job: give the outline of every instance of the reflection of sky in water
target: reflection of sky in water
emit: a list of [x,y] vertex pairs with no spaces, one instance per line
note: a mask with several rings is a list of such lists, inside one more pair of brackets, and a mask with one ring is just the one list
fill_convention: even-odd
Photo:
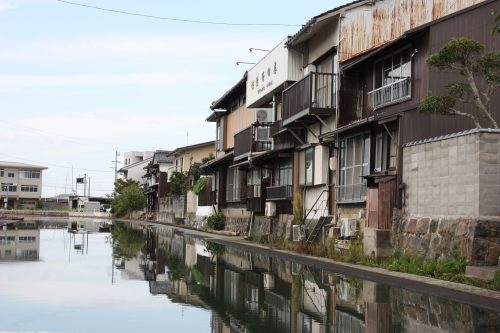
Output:
[[[106,240],[107,234],[89,234],[88,254],[77,253],[71,245],[71,255],[69,249],[69,235],[66,230],[45,230],[41,229],[40,262],[0,262],[0,331],[20,331],[97,332],[133,332],[155,330],[178,332],[210,332],[210,311],[173,303],[164,295],[154,296],[150,295],[148,281],[126,280],[120,278],[120,271],[114,269],[114,284],[112,285],[112,272],[111,245]],[[81,235],[76,235],[76,244],[81,243]]]

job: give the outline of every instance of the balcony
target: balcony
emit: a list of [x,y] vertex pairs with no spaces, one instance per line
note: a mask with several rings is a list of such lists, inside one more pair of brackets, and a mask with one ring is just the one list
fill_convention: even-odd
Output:
[[234,160],[238,160],[249,156],[253,153],[258,152],[264,152],[270,150],[272,146],[272,142],[269,133],[269,125],[261,125],[255,124],[241,131],[234,136]]
[[311,72],[310,74],[283,91],[283,125],[285,126],[299,120],[315,120],[316,116],[330,116],[334,114],[336,99],[336,85],[335,74]]
[[368,93],[368,98],[369,108],[373,110],[410,99],[411,97],[411,79],[412,78],[408,77],[394,82],[376,89]]
[[266,187],[267,200],[288,200],[292,199],[293,195],[293,186],[291,185],[282,185],[278,186]]

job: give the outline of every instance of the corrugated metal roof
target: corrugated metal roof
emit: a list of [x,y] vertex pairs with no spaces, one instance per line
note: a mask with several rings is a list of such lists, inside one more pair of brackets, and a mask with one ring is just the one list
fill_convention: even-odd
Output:
[[21,168],[38,169],[43,170],[48,168],[44,166],[35,165],[17,162],[1,161],[0,162],[0,168],[4,167],[11,168]]
[[469,130],[453,133],[435,137],[416,141],[407,143],[403,145],[403,148],[432,142],[440,141],[452,138],[468,135],[476,133],[496,133],[500,134],[500,129],[491,129],[479,128],[475,128]]
[[334,8],[330,10],[324,12],[311,18],[310,20],[306,22],[298,32],[292,36],[286,44],[288,46],[294,45],[294,44],[303,34],[307,32],[309,28],[315,24],[318,20],[324,16],[329,15],[347,7],[363,2],[365,2],[369,3],[371,1],[367,0],[355,0]]

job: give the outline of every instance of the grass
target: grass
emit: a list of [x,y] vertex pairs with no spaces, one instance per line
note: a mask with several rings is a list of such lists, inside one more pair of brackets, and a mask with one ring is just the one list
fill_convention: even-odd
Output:
[[274,243],[272,247],[293,251],[304,254],[322,257],[326,257],[335,260],[348,263],[358,264],[366,266],[383,268],[389,270],[423,276],[485,288],[500,291],[500,272],[497,272],[493,281],[489,282],[465,277],[466,259],[460,256],[457,251],[452,251],[447,259],[423,259],[416,255],[395,252],[392,256],[384,259],[376,259],[372,257],[364,255],[363,248],[363,235],[360,234],[350,241],[350,245],[348,249],[341,251],[335,247],[337,240],[336,238],[330,238],[326,245],[320,244],[309,244],[305,242],[291,242],[287,240]]

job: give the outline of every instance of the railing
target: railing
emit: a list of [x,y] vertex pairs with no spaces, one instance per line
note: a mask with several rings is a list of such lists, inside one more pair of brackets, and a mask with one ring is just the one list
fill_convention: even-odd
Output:
[[290,118],[295,116],[300,117],[299,113],[309,109],[308,114],[332,114],[332,110],[335,109],[336,93],[336,87],[335,74],[311,72],[310,74],[283,91],[283,115],[284,123],[290,122]]
[[252,135],[252,128],[251,126],[246,129],[234,135],[234,155],[235,157],[243,155],[251,152],[252,140],[253,136]]
[[338,202],[362,202],[366,200],[366,184],[350,184],[348,185],[343,185],[337,186],[337,195],[336,197]]
[[291,199],[293,196],[293,186],[291,185],[282,185],[278,186],[266,187],[266,196],[268,200],[284,200]]
[[409,77],[407,78],[401,79],[392,83],[376,89],[368,93],[368,98],[369,108],[374,109],[380,108],[385,106],[406,100],[411,98],[411,78]]
[[[272,142],[266,131],[270,127],[265,125],[260,124],[258,125],[253,125],[241,131],[234,136],[234,155],[236,160],[241,156],[245,156],[254,152],[262,152],[270,150],[272,146]],[[260,133],[261,138],[257,133],[261,129]]]
[[274,136],[283,129],[282,120],[278,120],[271,124],[270,129],[270,136],[272,137]]

